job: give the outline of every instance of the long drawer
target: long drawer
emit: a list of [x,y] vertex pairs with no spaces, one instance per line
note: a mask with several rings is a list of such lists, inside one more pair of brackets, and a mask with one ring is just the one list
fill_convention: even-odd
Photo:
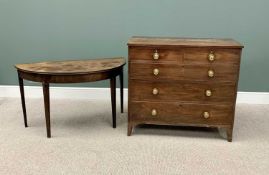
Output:
[[134,80],[130,80],[130,87],[131,97],[130,95],[131,100],[139,100],[162,101],[184,101],[207,102],[231,103],[233,103],[235,94],[235,85],[231,84],[227,84],[211,83],[212,84],[204,83],[178,83],[170,82],[166,83],[160,82],[153,82]]
[[140,123],[151,124],[159,123],[172,124],[196,124],[215,125],[219,124],[221,125],[230,124],[232,119],[233,113],[232,114],[233,108],[231,105],[214,105],[196,104],[192,104],[172,102],[137,102],[131,101],[131,106],[130,115],[133,121],[139,121]]
[[232,82],[236,82],[238,77],[238,66],[234,65],[194,65],[188,65],[166,64],[158,64],[160,63],[152,64],[148,64],[129,62],[130,74],[130,79],[153,80],[180,80],[203,81],[217,81]]

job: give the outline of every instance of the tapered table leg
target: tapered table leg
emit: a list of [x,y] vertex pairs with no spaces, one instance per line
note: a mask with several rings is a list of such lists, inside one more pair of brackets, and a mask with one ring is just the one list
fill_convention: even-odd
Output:
[[121,106],[121,113],[123,113],[124,109],[124,101],[123,86],[124,86],[123,83],[124,80],[122,79],[124,78],[123,75],[123,67],[121,70],[120,77],[119,75],[120,79],[120,96],[121,100],[120,98]]
[[44,82],[43,85],[43,91],[44,99],[45,115],[46,123],[47,137],[50,138],[51,138],[51,133],[50,118],[50,100],[49,87],[49,83]]
[[116,78],[114,77],[113,76],[110,80],[111,96],[112,112],[113,128],[116,128]]
[[24,87],[24,83],[22,78],[18,75],[19,83],[21,97],[22,111],[23,109],[24,123],[25,127],[28,127],[27,120],[27,116],[26,109],[25,100]]

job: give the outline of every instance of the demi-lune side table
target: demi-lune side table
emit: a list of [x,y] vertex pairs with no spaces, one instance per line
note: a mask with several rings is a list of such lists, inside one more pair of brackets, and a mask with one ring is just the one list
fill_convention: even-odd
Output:
[[47,138],[51,137],[50,112],[50,102],[49,87],[50,83],[77,83],[90,82],[108,79],[110,79],[111,98],[112,108],[112,112],[113,128],[116,128],[116,77],[119,76],[120,78],[120,82],[121,112],[123,112],[123,68],[125,64],[125,58],[105,58],[103,59],[98,59],[63,61],[55,61],[43,62],[28,64],[19,64],[15,65],[16,70],[17,68],[20,89],[22,106],[25,127],[28,127],[25,101],[24,88],[24,79],[27,80],[37,82],[41,82],[43,86],[44,103],[47,134]]

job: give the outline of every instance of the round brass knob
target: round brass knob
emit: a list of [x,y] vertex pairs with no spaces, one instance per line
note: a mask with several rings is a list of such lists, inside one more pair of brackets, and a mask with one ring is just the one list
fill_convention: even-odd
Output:
[[155,75],[158,75],[159,73],[159,69],[155,68],[153,71],[154,76]]
[[208,70],[208,77],[214,77],[214,71],[212,70]]
[[207,119],[211,116],[210,115],[209,112],[204,112],[203,115],[204,118]]
[[152,109],[152,113],[151,111],[152,116],[156,116],[157,114],[157,110],[156,109]]
[[205,93],[206,96],[208,97],[212,96],[212,91],[210,90],[206,90]]
[[154,88],[152,91],[153,95],[157,95],[158,93],[159,92],[157,88]]
[[211,51],[209,55],[208,56],[208,60],[212,62],[215,60],[215,56],[213,52]]
[[153,58],[154,60],[158,60],[159,58],[159,54],[157,50],[156,49],[154,55],[153,53]]

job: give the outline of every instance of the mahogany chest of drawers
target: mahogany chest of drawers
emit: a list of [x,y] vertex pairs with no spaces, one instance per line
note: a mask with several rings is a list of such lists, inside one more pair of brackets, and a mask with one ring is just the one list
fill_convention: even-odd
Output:
[[227,140],[232,142],[232,137],[237,89],[239,74],[241,54],[243,46],[238,42],[231,39],[198,39],[176,38],[135,37],[128,41],[129,57],[129,78],[128,119],[128,135],[130,136],[135,126],[139,124],[178,125],[226,128]]

